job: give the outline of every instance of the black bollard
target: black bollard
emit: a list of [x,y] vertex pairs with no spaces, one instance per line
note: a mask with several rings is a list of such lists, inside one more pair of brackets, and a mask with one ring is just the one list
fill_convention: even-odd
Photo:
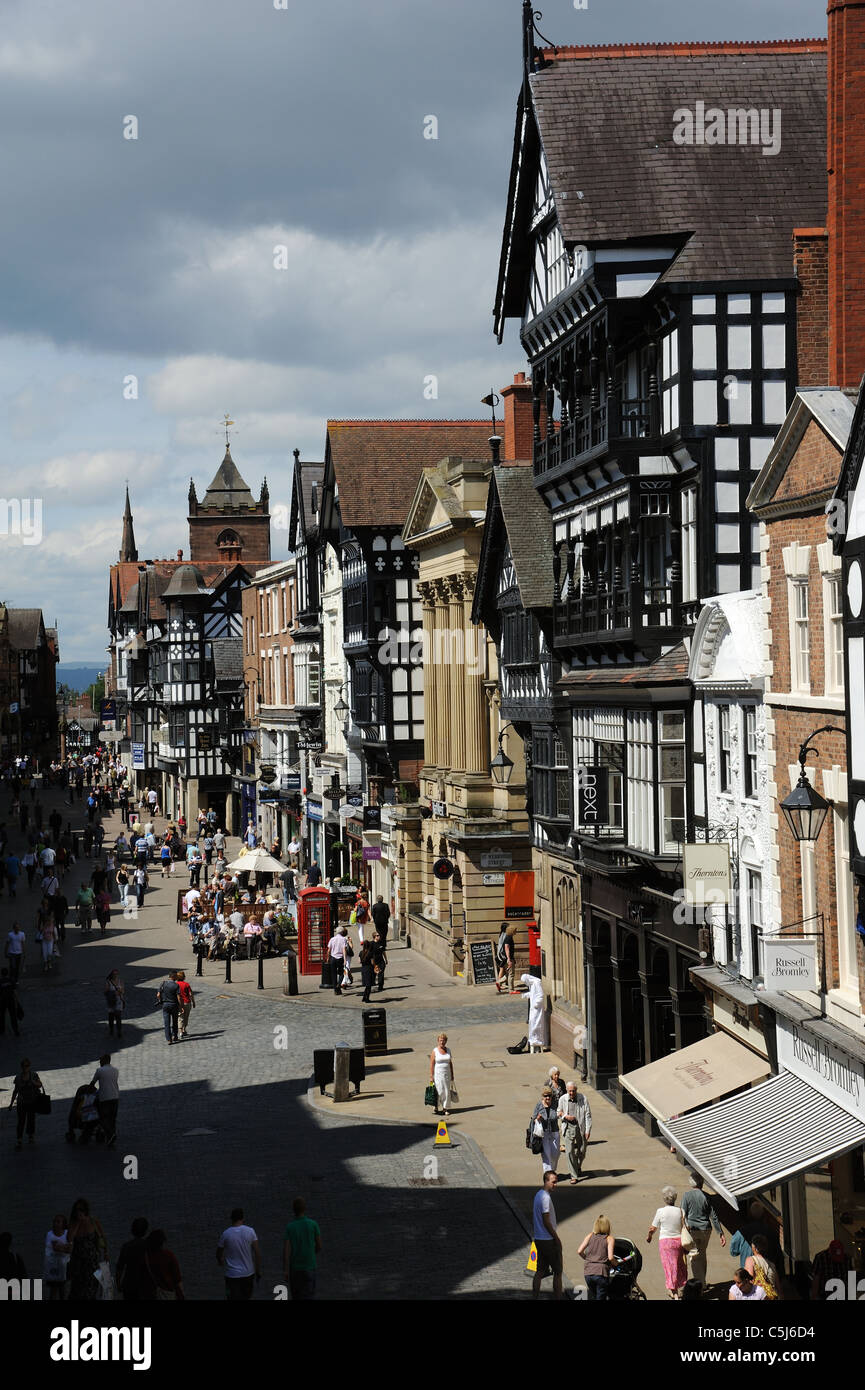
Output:
[[226,951],[226,958],[225,981],[227,983],[232,983],[231,968],[231,950],[229,947]]
[[196,943],[197,966],[196,967],[196,977],[203,977],[203,951],[200,944]]
[[259,944],[258,967],[258,982],[257,987],[260,991],[264,989],[263,972],[263,957],[260,942]]

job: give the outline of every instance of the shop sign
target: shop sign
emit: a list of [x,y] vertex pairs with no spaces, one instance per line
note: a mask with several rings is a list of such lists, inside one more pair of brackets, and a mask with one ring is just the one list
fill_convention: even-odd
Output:
[[683,873],[685,902],[700,907],[714,905],[729,905],[731,897],[730,878],[730,853],[728,844],[693,843],[683,845]]
[[306,815],[309,820],[318,821],[322,821],[323,817],[322,804],[307,800],[306,805]]
[[482,883],[484,887],[504,886],[505,877],[503,872],[499,873],[485,873],[482,877]]
[[353,807],[363,807],[363,793],[348,793],[345,799],[348,806]]
[[430,803],[432,814],[437,816],[444,817],[448,815],[446,801],[432,800]]
[[299,772],[298,774],[282,774],[280,777],[280,791],[299,791],[301,786],[301,780]]
[[132,743],[132,768],[145,768],[145,745],[142,743]]
[[381,848],[378,846],[363,846],[362,850],[363,862],[367,862],[381,860],[382,856]]
[[532,919],[534,915],[534,870],[514,871],[505,873],[504,912],[505,919]]
[[804,1027],[776,1014],[776,1030],[778,1065],[803,1079],[842,1108],[865,1124],[865,1064]]
[[578,824],[588,828],[609,824],[609,769],[603,766],[585,765],[579,768],[578,783]]
[[506,869],[512,867],[512,853],[507,851],[497,850],[492,850],[481,854],[480,859],[481,868],[492,869]]
[[764,937],[762,942],[764,965],[764,981],[767,989],[782,990],[814,990],[818,989],[817,941],[791,938],[775,939]]

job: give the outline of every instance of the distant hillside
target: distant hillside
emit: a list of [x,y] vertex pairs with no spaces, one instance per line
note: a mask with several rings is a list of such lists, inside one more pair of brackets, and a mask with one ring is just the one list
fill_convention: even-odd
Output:
[[106,666],[78,666],[60,662],[56,668],[56,683],[58,687],[62,684],[69,686],[72,690],[84,691],[97,680],[100,673]]

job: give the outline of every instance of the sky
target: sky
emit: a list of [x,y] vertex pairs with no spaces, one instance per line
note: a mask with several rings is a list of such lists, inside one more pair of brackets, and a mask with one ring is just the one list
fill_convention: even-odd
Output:
[[[188,546],[186,494],[192,476],[201,495],[224,453],[223,415],[232,417],[232,456],[255,494],[267,475],[273,509],[288,504],[292,450],[321,459],[327,418],[479,418],[481,397],[525,367],[515,327],[498,347],[491,319],[521,69],[521,0],[144,0],[118,5],[117,0],[3,0],[0,58],[0,392],[5,420],[0,507],[0,602],[42,608],[48,625],[58,621],[62,661],[105,661],[109,565],[118,558],[125,485],[129,483],[139,558],[161,558]],[[825,4],[802,0],[669,0],[654,7],[641,0],[540,0],[542,33],[555,44],[796,37],[825,35]],[[273,559],[287,554],[287,531],[273,529]],[[437,398],[424,395],[429,376],[437,378]]]

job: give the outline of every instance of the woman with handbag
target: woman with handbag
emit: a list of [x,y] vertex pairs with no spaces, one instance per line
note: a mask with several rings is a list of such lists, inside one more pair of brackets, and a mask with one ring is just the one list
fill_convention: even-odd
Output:
[[673,1187],[667,1186],[662,1191],[665,1202],[655,1213],[647,1235],[647,1243],[651,1243],[653,1232],[659,1230],[658,1247],[669,1298],[678,1301],[687,1279],[685,1259],[685,1249],[690,1248],[692,1241],[685,1228],[683,1210],[676,1205],[677,1193]]
[[550,1086],[544,1086],[541,1098],[535,1107],[531,1119],[532,1135],[542,1140],[543,1172],[551,1171],[556,1174],[560,1151],[560,1137],[557,1112],[557,1104],[553,1105],[553,1094]]
[[586,1235],[576,1253],[584,1259],[584,1272],[590,1301],[607,1301],[609,1297],[609,1279],[610,1269],[614,1262],[614,1240],[609,1219],[600,1214],[594,1223],[592,1231]]
[[20,1064],[20,1070],[14,1081],[12,1095],[9,1108],[17,1104],[17,1137],[15,1149],[19,1151],[22,1147],[22,1138],[26,1127],[29,1144],[35,1143],[35,1124],[40,1095],[44,1095],[44,1087],[37,1073],[32,1071],[29,1058],[23,1058]]
[[437,1096],[437,1102],[434,1113],[442,1113],[448,1117],[451,1098],[455,1091],[455,1081],[452,1056],[447,1047],[447,1034],[439,1033],[436,1045],[430,1055],[430,1083],[435,1085]]
[[68,1231],[68,1241],[72,1247],[68,1269],[68,1278],[70,1282],[70,1301],[96,1301],[105,1297],[106,1268],[110,1277],[107,1241],[100,1223],[96,1218],[91,1216],[87,1199],[79,1198],[72,1208]]
[[185,1298],[179,1264],[173,1253],[165,1248],[166,1236],[165,1230],[157,1229],[150,1232],[145,1241],[144,1266],[152,1281],[154,1291],[150,1298],[154,1301],[181,1301]]
[[376,979],[372,942],[365,942],[361,948],[360,955],[361,980],[364,987],[362,1002],[370,1004],[370,992]]

